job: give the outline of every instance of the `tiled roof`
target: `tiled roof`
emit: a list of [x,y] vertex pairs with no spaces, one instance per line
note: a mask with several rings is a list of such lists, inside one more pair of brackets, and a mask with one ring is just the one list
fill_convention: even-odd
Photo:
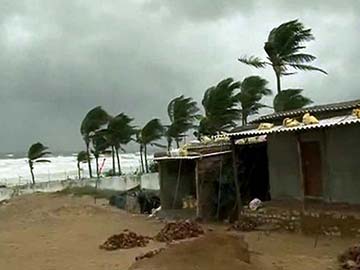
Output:
[[266,130],[259,130],[256,128],[248,130],[245,130],[237,132],[234,132],[227,134],[231,137],[246,137],[263,135],[275,133],[290,132],[294,132],[298,131],[315,129],[329,127],[346,125],[355,124],[360,124],[360,119],[355,116],[351,115],[345,116],[337,116],[325,119],[321,119],[318,124],[306,125],[302,123],[298,126],[292,127],[286,127],[282,125],[277,125],[270,129]]
[[330,104],[320,105],[293,110],[286,111],[273,113],[268,115],[262,116],[252,121],[251,123],[257,123],[275,120],[276,119],[281,119],[285,117],[290,117],[302,114],[306,112],[313,113],[324,112],[335,111],[346,110],[355,108],[360,107],[360,99],[356,100],[355,100],[344,102],[334,103]]

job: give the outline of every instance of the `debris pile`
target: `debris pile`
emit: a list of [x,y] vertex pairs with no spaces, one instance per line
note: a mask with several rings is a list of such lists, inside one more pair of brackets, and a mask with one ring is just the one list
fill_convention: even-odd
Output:
[[106,240],[100,247],[102,249],[109,250],[124,249],[128,249],[136,247],[144,247],[149,243],[150,237],[142,236],[130,231],[124,230],[124,232],[119,234],[113,235]]
[[147,258],[151,258],[158,254],[164,250],[164,248],[160,248],[160,249],[153,250],[146,253],[142,255],[136,257],[135,260],[137,261]]
[[176,240],[180,240],[184,239],[197,237],[205,233],[203,229],[199,224],[194,221],[188,220],[181,220],[179,221],[167,223],[163,229],[156,235],[155,239],[161,242],[170,242]]
[[346,250],[345,252],[340,255],[338,259],[341,266],[341,269],[358,270],[360,270],[360,245],[354,245]]
[[233,223],[229,229],[228,227],[228,231],[234,230],[237,231],[244,231],[242,232],[253,231],[259,225],[256,221],[250,218],[246,217],[242,217],[238,222],[237,220],[234,224]]

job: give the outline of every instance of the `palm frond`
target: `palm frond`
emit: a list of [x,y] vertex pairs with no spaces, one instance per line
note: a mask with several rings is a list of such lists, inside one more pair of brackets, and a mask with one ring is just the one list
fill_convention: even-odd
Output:
[[37,163],[51,163],[51,161],[46,159],[38,159],[33,162]]
[[302,53],[298,53],[296,54],[292,54],[284,57],[283,60],[290,63],[306,63],[314,61],[316,58],[315,56],[308,54]]
[[147,123],[145,125],[141,130],[138,136],[138,137],[142,144],[148,144],[154,141],[161,139],[163,136],[165,131],[164,128],[161,123],[160,120],[155,118],[151,120]]
[[329,74],[324,70],[313,66],[301,64],[289,64],[289,66],[293,67],[295,69],[305,71],[319,71],[325,74]]
[[88,155],[86,151],[80,151],[77,155],[77,162],[82,163],[84,163],[88,161],[90,157]]
[[308,98],[301,95],[301,94],[303,90],[301,89],[287,89],[280,92],[280,93],[275,96],[273,103],[274,110],[277,112],[290,110],[302,108],[309,105],[314,102],[310,99]]
[[42,143],[38,142],[30,146],[29,150],[28,151],[28,159],[33,161],[42,157],[46,155],[51,154],[51,152],[47,151],[48,147],[44,146]]
[[265,68],[267,64],[266,62],[262,60],[258,57],[253,56],[247,57],[248,56],[243,56],[239,58],[238,57],[238,62],[239,61],[245,64],[252,66],[256,68]]
[[110,117],[105,110],[103,110],[101,106],[97,106],[89,111],[86,115],[81,124],[80,130],[81,134],[84,138],[84,139],[88,139],[89,133],[94,132],[99,129],[109,121]]

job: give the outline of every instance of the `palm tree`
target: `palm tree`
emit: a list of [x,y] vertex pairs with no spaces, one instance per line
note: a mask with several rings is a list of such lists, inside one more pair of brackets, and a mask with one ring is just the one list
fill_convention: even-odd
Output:
[[[85,143],[86,147],[86,153],[89,155],[87,156],[90,157],[90,148],[91,135],[97,131],[104,125],[109,121],[109,116],[106,111],[101,108],[101,106],[97,106],[89,111],[86,115],[81,124],[81,126],[80,131]],[[90,158],[88,159],[89,176],[92,178],[92,170],[91,165]]]
[[205,117],[200,121],[199,128],[199,134],[213,134],[217,132],[223,131],[227,131],[228,129],[236,126],[236,121],[240,119],[241,115],[241,111],[238,107],[239,103],[239,99],[235,91],[240,88],[241,83],[231,78],[227,78],[227,79],[220,81],[217,85],[207,89],[202,100],[202,104],[205,110]]
[[[140,145],[140,155],[142,160],[142,156],[144,153],[145,169],[146,173],[150,172],[149,171],[148,163],[147,158],[147,146],[149,145],[163,147],[163,146],[155,142],[162,138],[164,134],[164,128],[161,123],[160,120],[155,118],[155,119],[150,120],[142,129],[138,131],[137,136],[137,141]],[[144,166],[142,162],[142,168],[144,172]]]
[[187,131],[194,127],[194,121],[200,116],[198,115],[199,109],[195,101],[191,98],[186,98],[182,95],[177,97],[170,101],[167,108],[168,114],[171,124],[167,128],[166,132],[166,136],[168,141],[168,149],[169,151],[173,140],[174,140],[179,148],[179,142],[185,135]]
[[28,161],[32,179],[32,184],[35,184],[35,179],[33,171],[34,167],[34,163],[49,163],[52,161],[45,159],[43,159],[43,157],[49,154],[51,154],[51,152],[47,151],[48,147],[44,146],[42,143],[38,142],[30,146],[29,150],[28,151]]
[[95,158],[96,166],[97,179],[95,188],[96,187],[97,189],[98,180],[100,179],[99,162],[98,163],[100,155],[101,154],[106,153],[109,146],[108,142],[104,135],[104,133],[100,131],[100,132],[95,133],[91,138],[92,143],[93,147],[92,152]]
[[313,103],[312,100],[301,95],[302,89],[287,89],[282,91],[274,97],[273,104],[274,109],[276,112],[290,110],[296,109],[304,107]]
[[281,93],[281,76],[295,74],[295,70],[310,71],[319,71],[327,75],[326,71],[308,64],[315,60],[315,56],[301,52],[301,50],[306,48],[304,43],[315,39],[310,28],[306,29],[304,25],[296,19],[282,24],[271,31],[266,42],[265,41],[264,49],[267,55],[268,62],[254,56],[248,57],[242,57],[238,59],[240,62],[259,68],[264,68],[267,66],[271,66],[275,73],[277,86],[277,92]]
[[80,165],[81,163],[85,163],[88,162],[89,158],[89,157],[86,151],[80,151],[77,155],[77,166],[79,179],[81,179],[81,170]]
[[259,102],[265,96],[271,95],[272,91],[269,89],[267,87],[268,82],[264,79],[258,76],[251,76],[244,79],[241,84],[240,88],[240,92],[238,95],[241,107],[242,120],[242,124],[246,126],[248,116],[258,113],[259,109],[267,106]]
[[120,162],[119,149],[124,150],[120,145],[128,144],[132,140],[132,136],[137,133],[135,129],[131,124],[134,118],[131,118],[125,114],[121,113],[115,117],[110,120],[107,128],[106,137],[108,141],[112,148],[113,162],[113,171],[116,175],[115,165],[115,161],[114,156],[116,154],[118,170],[119,175],[121,175],[121,169]]

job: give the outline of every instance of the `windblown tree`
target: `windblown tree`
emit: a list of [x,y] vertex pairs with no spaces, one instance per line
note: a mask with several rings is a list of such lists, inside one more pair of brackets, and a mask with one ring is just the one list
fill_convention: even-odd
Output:
[[117,160],[118,174],[121,175],[122,173],[121,169],[120,160],[119,150],[125,151],[122,145],[126,145],[132,140],[132,136],[136,134],[135,126],[130,125],[134,118],[131,118],[124,113],[120,113],[120,114],[116,116],[110,120],[106,132],[106,138],[111,146],[112,150],[113,168],[113,172],[116,176],[115,161],[115,154]]
[[186,134],[187,131],[195,127],[194,122],[200,116],[198,115],[199,109],[195,101],[191,98],[186,98],[182,95],[177,97],[170,101],[167,108],[168,114],[171,124],[167,127],[166,134],[167,139],[168,143],[168,149],[169,151],[174,140],[179,148],[179,143]]
[[29,150],[28,151],[28,162],[31,174],[32,180],[32,184],[35,184],[35,178],[33,170],[34,168],[34,163],[50,163],[51,161],[47,159],[44,159],[45,156],[49,154],[51,154],[52,153],[48,151],[48,147],[44,146],[42,143],[38,142],[30,146]]
[[310,65],[316,58],[315,56],[302,52],[302,50],[306,48],[305,43],[315,39],[310,28],[306,28],[302,23],[297,20],[293,20],[282,24],[271,31],[266,42],[265,41],[264,49],[267,55],[267,62],[258,57],[253,56],[249,57],[242,57],[238,59],[241,62],[257,68],[264,68],[268,66],[272,67],[276,77],[277,93],[278,95],[283,90],[281,87],[281,77],[294,74],[299,70],[302,71],[318,71],[327,74],[323,69]]
[[281,91],[275,98],[274,97],[273,104],[274,109],[276,112],[290,110],[301,108],[311,104],[312,102],[310,99],[305,97],[301,95],[302,89],[289,89]]
[[[149,145],[154,146],[163,147],[162,145],[157,143],[157,141],[161,139],[164,135],[164,128],[161,123],[160,120],[155,118],[155,119],[150,120],[142,129],[138,131],[137,136],[137,141],[140,145],[140,152],[141,160],[142,164],[141,164],[143,172],[144,171],[149,172],[149,169],[147,157],[147,146]],[[144,156],[144,163],[143,161],[143,155]],[[144,168],[144,164],[145,162],[145,170]]]
[[[109,120],[109,116],[105,110],[103,110],[99,105],[88,112],[82,122],[81,125],[80,131],[86,146],[86,152],[88,156],[90,157],[90,149],[91,136],[103,126],[107,124]],[[88,161],[89,176],[92,178],[92,171],[90,158],[89,157]]]
[[95,188],[96,187],[97,189],[98,180],[100,179],[99,160],[100,155],[108,152],[107,150],[109,147],[108,141],[105,137],[103,133],[104,132],[99,131],[101,132],[96,133],[92,136],[91,137],[92,145],[93,147],[91,151],[95,157],[96,167],[97,179]]
[[80,151],[77,155],[77,162],[78,176],[80,180],[81,178],[81,169],[80,164],[83,163],[87,163],[89,159],[89,157],[86,151]]
[[251,76],[244,79],[241,84],[240,88],[240,92],[238,96],[241,106],[242,124],[245,125],[247,124],[247,120],[249,116],[258,113],[259,109],[263,108],[267,106],[260,102],[263,97],[267,96],[272,94],[271,90],[267,88],[268,82],[264,79],[258,76]]
[[236,126],[236,121],[240,119],[241,115],[241,111],[239,108],[239,99],[236,91],[239,90],[241,83],[231,78],[226,78],[228,79],[223,80],[216,85],[206,90],[202,102],[205,112],[205,116],[201,120],[199,126],[199,134],[204,135],[209,135],[214,134],[221,131],[226,131]]

